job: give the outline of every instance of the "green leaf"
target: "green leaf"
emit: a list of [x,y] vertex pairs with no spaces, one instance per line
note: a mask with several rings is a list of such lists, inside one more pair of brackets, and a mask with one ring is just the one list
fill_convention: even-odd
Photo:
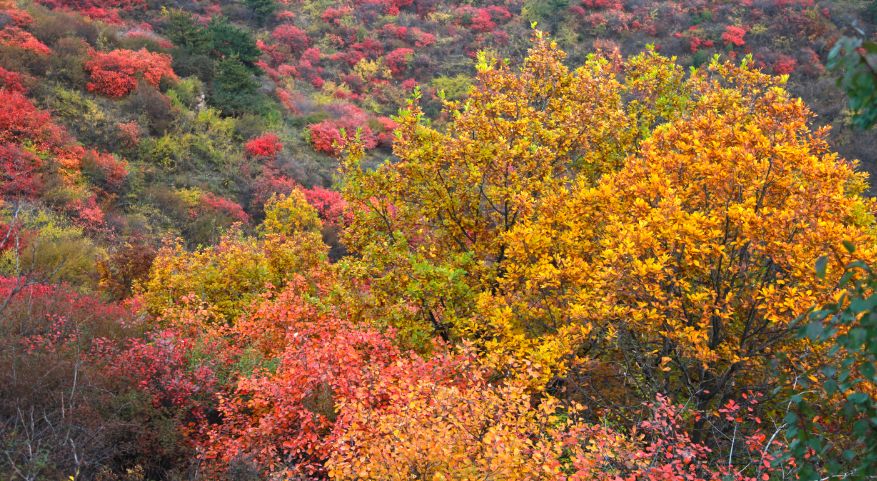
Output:
[[842,241],[843,245],[849,253],[854,253],[855,249],[855,247],[853,243],[847,240]]
[[831,395],[832,394],[836,393],[838,390],[838,385],[836,381],[832,379],[829,379],[823,383],[823,387],[827,394]]
[[847,397],[848,401],[857,404],[863,404],[869,401],[871,397],[867,394],[862,392],[856,392],[851,394]]
[[821,321],[817,320],[814,320],[808,324],[805,331],[805,335],[809,338],[814,340],[819,338],[824,331],[824,327]]
[[820,257],[816,260],[815,268],[816,276],[820,279],[825,279],[826,273],[826,269],[828,261],[828,257],[824,255]]

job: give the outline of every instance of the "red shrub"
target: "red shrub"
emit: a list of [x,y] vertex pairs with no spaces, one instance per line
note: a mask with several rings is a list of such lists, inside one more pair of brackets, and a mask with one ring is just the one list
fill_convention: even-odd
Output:
[[[599,425],[579,424],[561,435],[564,445],[570,449],[571,465],[577,470],[568,478],[577,480],[598,479],[609,470],[613,470],[614,480],[664,480],[743,481],[768,480],[781,469],[774,464],[776,452],[783,449],[781,443],[771,437],[769,441],[760,429],[758,417],[753,422],[744,424],[744,418],[753,418],[740,412],[740,405],[731,400],[720,410],[721,416],[698,412],[686,413],[684,406],[674,405],[665,395],[657,394],[655,402],[646,404],[651,412],[650,418],[639,423],[636,434],[627,441],[619,443],[619,433]],[[693,414],[695,418],[709,417],[714,426],[722,423],[721,417],[726,417],[734,424],[733,435],[735,440],[740,439],[740,448],[725,463],[716,463],[712,448],[694,440],[684,426],[685,414]],[[755,399],[744,394],[744,402],[752,406]]]
[[202,205],[208,209],[228,216],[235,220],[245,223],[249,223],[249,216],[238,203],[208,192],[202,195],[200,199]]
[[416,80],[412,78],[405,79],[407,80],[402,81],[400,85],[404,91],[410,91],[414,89],[417,85],[417,81]]
[[413,49],[407,48],[399,48],[392,51],[385,56],[384,60],[387,66],[391,71],[393,75],[400,75],[406,70],[413,57],[414,53]]
[[[310,126],[311,140],[315,150],[330,154],[336,154],[338,150],[333,146],[340,145],[344,141],[353,139],[358,133],[365,148],[371,149],[377,146],[378,141],[368,124],[369,118],[361,109],[352,104],[346,103],[330,105],[329,110],[336,120],[326,120]],[[343,128],[344,136],[340,135]]]
[[389,0],[386,11],[387,15],[392,15],[394,16],[399,14],[401,8],[412,5],[414,0]]
[[617,0],[582,0],[582,5],[587,8],[594,9],[600,9],[621,10],[623,9],[623,5],[621,1]]
[[94,150],[90,150],[85,153],[82,160],[83,168],[90,171],[103,183],[109,188],[114,189],[121,187],[128,174],[127,163],[123,160],[118,159],[112,154],[98,152]]
[[310,136],[314,149],[320,152],[331,154],[337,153],[337,147],[342,144],[342,139],[338,128],[334,122],[326,120],[309,126]]
[[406,39],[408,35],[408,27],[392,24],[388,24],[383,27],[384,32],[394,36],[399,39],[402,40]]
[[393,341],[393,333],[384,333],[364,323],[355,323],[336,311],[316,308],[307,283],[299,278],[274,299],[256,307],[253,315],[235,325],[249,345],[263,346],[267,356],[280,358],[275,370],[260,369],[238,382],[234,391],[224,398],[220,408],[223,423],[210,426],[209,440],[201,446],[213,479],[217,479],[237,460],[245,459],[267,477],[281,479],[324,479],[326,475],[324,463],[335,447],[334,443],[355,418],[338,414],[338,405],[349,400],[375,408],[391,403],[390,392],[385,387],[410,386],[420,382],[445,382],[460,375],[462,362],[455,356],[437,353],[429,362],[402,352]]
[[367,38],[361,42],[355,43],[351,45],[351,49],[362,53],[371,58],[376,58],[384,53],[384,47],[380,42],[372,38]]
[[23,84],[23,78],[20,73],[7,70],[0,66],[0,85],[2,88],[21,93],[26,93],[27,89]]
[[506,7],[498,6],[493,6],[478,8],[466,5],[457,9],[456,13],[463,19],[463,25],[468,26],[472,31],[484,33],[496,30],[498,22],[504,22],[510,19],[512,15]]
[[745,45],[745,41],[743,37],[746,33],[745,29],[741,27],[728,25],[725,30],[725,31],[722,35],[722,40],[727,44],[732,44],[736,46],[741,46]]
[[345,16],[350,15],[353,11],[352,7],[346,6],[339,7],[329,7],[325,10],[321,16],[322,20],[327,23],[331,23],[340,24],[340,19]]
[[[277,98],[284,107],[289,111],[294,114],[298,114],[299,111],[293,99],[293,96],[287,91],[281,88],[277,88],[275,91]],[[292,76],[295,76],[295,69],[291,67],[289,68],[292,69]],[[289,66],[283,65],[281,68]],[[285,70],[281,71],[286,74]]]
[[316,186],[309,189],[301,189],[310,205],[314,207],[323,221],[331,225],[342,226],[346,218],[346,212],[347,204],[339,192]]
[[26,141],[33,143],[39,150],[50,150],[57,151],[69,142],[69,137],[62,128],[54,124],[49,113],[38,109],[20,92],[13,91],[6,89],[0,89],[0,142],[20,143]]
[[340,52],[330,56],[330,60],[336,61],[343,58],[349,66],[354,66],[362,60],[368,57],[363,51],[354,50],[345,54]]
[[117,126],[120,135],[128,147],[135,146],[140,142],[140,125],[135,121],[128,121],[130,122],[120,123]]
[[248,155],[255,157],[273,157],[283,150],[283,146],[278,136],[272,133],[267,133],[252,139],[245,144],[245,149]]
[[134,51],[122,49],[118,49],[110,52],[92,52],[92,58],[85,65],[85,70],[90,73],[91,79],[87,86],[88,89],[113,98],[120,98],[129,94],[136,88],[138,80],[143,80],[156,88],[164,77],[173,80],[178,79],[171,67],[172,59],[169,55],[149,52],[145,49]]
[[379,144],[387,147],[391,145],[394,139],[394,132],[398,125],[397,123],[388,117],[379,117],[377,120],[383,130],[378,134],[377,139]]
[[72,209],[74,215],[75,215],[87,226],[94,227],[104,223],[105,215],[101,207],[97,205],[96,196],[92,195],[84,199],[76,199],[70,203],[69,202],[68,208]]
[[68,8],[74,10],[104,9],[120,9],[126,11],[142,8],[146,6],[146,0],[42,0],[39,2],[51,7],[59,8]]
[[411,36],[414,38],[415,46],[420,47],[427,47],[435,43],[436,39],[435,35],[425,32],[417,28],[411,28]]
[[124,25],[124,22],[119,14],[119,10],[115,9],[109,9],[92,7],[79,10],[78,13],[89,18],[102,21],[114,25]]
[[689,37],[690,47],[691,53],[695,53],[701,48],[708,48],[713,46],[713,40],[705,40],[693,35]]
[[278,12],[275,17],[279,20],[292,20],[296,18],[296,14],[294,12],[287,10],[283,10],[285,11]]
[[175,330],[167,329],[150,333],[146,339],[132,339],[126,348],[117,354],[110,364],[109,374],[130,380],[149,396],[153,405],[158,408],[171,409],[184,415],[180,420],[182,430],[187,431],[206,422],[207,409],[213,404],[218,385],[214,365],[216,359],[210,355],[196,358],[195,339],[183,335]]
[[470,28],[475,31],[480,32],[488,32],[494,30],[497,25],[492,19],[489,11],[482,8],[475,11],[470,21]]
[[487,9],[490,13],[492,18],[497,21],[503,22],[511,19],[512,15],[507,7],[498,5],[492,5],[487,7]]
[[797,66],[797,60],[787,55],[782,54],[778,57],[774,64],[773,69],[776,74],[783,75],[792,74],[790,73],[794,72]]
[[41,170],[43,161],[37,156],[20,148],[12,143],[0,144],[0,196],[5,197],[17,197],[34,198],[42,189],[43,183]]
[[[137,327],[139,319],[133,305],[126,306],[122,304],[104,302],[96,296],[78,294],[64,285],[28,284],[25,278],[0,277],[0,298],[7,302],[3,320],[7,322],[16,321],[17,325],[14,334],[7,329],[0,343],[21,342],[32,350],[41,349],[52,351],[63,350],[68,343],[78,344],[81,355],[88,355],[89,349],[88,343],[103,341],[97,336],[110,336],[123,330]],[[0,327],[9,328],[10,323]]]
[[774,0],[775,5],[779,7],[795,6],[804,7],[812,7],[814,4],[814,0]]
[[0,15],[5,16],[11,24],[20,27],[27,26],[33,22],[32,16],[26,11],[15,8],[9,8],[7,9],[0,9]]
[[312,47],[305,50],[301,56],[301,60],[310,63],[311,65],[315,65],[319,63],[321,59],[322,54],[319,48],[315,47]]
[[279,173],[276,168],[265,166],[262,175],[256,179],[253,185],[253,197],[251,201],[251,207],[256,211],[260,210],[273,194],[277,193],[282,194],[288,194],[299,186],[293,179]]
[[273,39],[290,47],[293,52],[298,52],[302,51],[308,47],[310,43],[307,33],[303,30],[291,24],[281,24],[274,29],[271,34]]
[[139,387],[151,394],[154,405],[182,405],[197,387],[176,374],[175,371],[185,368],[185,353],[189,340],[179,338],[171,331],[160,331],[153,334],[150,340],[133,339],[131,345],[119,356],[120,366],[124,366],[124,371],[119,375],[130,375],[137,380]]
[[0,33],[0,45],[14,47],[29,51],[39,55],[50,55],[51,49],[28,32],[16,27],[7,26]]

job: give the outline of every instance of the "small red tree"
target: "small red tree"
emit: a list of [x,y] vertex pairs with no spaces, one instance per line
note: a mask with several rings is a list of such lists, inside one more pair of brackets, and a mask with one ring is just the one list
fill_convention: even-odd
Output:
[[204,209],[218,213],[227,216],[236,221],[247,223],[249,222],[249,216],[238,203],[212,193],[207,192],[201,195],[200,201]]
[[389,147],[392,143],[394,136],[395,129],[397,128],[398,124],[389,117],[379,117],[377,120],[380,125],[382,130],[377,137],[378,143],[383,146]]
[[135,121],[126,122],[117,124],[119,136],[124,142],[126,146],[132,147],[137,145],[140,140],[140,125]]
[[121,187],[128,174],[127,166],[127,162],[119,159],[112,154],[99,152],[94,150],[88,150],[82,158],[82,164],[83,170],[90,174],[95,180],[105,188],[115,190]]
[[478,32],[489,32],[495,29],[497,25],[492,19],[489,10],[481,8],[475,11],[471,18],[470,25],[471,29]]
[[398,48],[388,53],[384,58],[385,63],[395,77],[396,76],[401,75],[407,68],[413,58],[414,53],[413,49],[407,48]]
[[326,120],[309,126],[310,137],[313,146],[315,150],[329,154],[333,154],[337,153],[339,147],[342,143],[342,138],[338,128],[333,121]]
[[415,45],[418,47],[426,47],[431,45],[435,43],[436,39],[435,35],[424,31],[415,27],[410,30],[410,36],[414,38]]
[[741,46],[745,45],[745,41],[743,38],[747,31],[743,28],[738,26],[732,26],[728,25],[721,37],[725,43],[737,46]]
[[214,470],[222,471],[239,459],[249,460],[260,472],[281,475],[315,476],[323,471],[322,463],[330,454],[332,440],[337,435],[334,426],[336,400],[349,393],[372,373],[394,362],[400,353],[390,340],[369,327],[357,327],[331,313],[320,313],[298,289],[289,289],[272,302],[267,303],[258,309],[252,320],[241,323],[251,341],[280,336],[284,343],[271,342],[265,346],[283,346],[278,366],[274,372],[260,371],[240,381],[232,394],[221,401],[220,408],[224,422],[211,428],[204,451]]
[[272,165],[265,165],[260,176],[256,178],[253,184],[253,196],[250,205],[252,209],[256,211],[260,210],[273,194],[277,193],[287,195],[299,185],[294,180],[280,173],[278,169]]
[[[376,147],[378,142],[371,128],[367,125],[355,123],[353,119],[340,119],[336,121],[326,120],[309,126],[310,135],[312,144],[315,150],[329,154],[334,155],[338,153],[338,148],[344,144],[344,142],[354,138],[358,135],[363,146],[367,149],[372,149]],[[343,129],[344,135],[341,134]]]
[[69,142],[69,137],[62,128],[53,123],[50,113],[37,109],[21,92],[4,89],[0,89],[0,142],[9,142],[18,143],[28,141],[41,150],[50,150],[57,151]]
[[22,93],[26,93],[27,90],[23,83],[23,77],[20,73],[7,70],[7,69],[0,67],[0,87],[13,91]]
[[35,37],[30,33],[17,27],[9,26],[0,31],[0,45],[13,47],[32,52],[38,55],[50,55],[51,49]]
[[43,182],[40,170],[42,166],[42,160],[37,156],[21,149],[15,144],[0,144],[0,194],[4,197],[18,197],[33,198],[42,190]]
[[95,228],[100,226],[105,221],[105,214],[103,210],[97,203],[96,196],[92,194],[87,197],[75,199],[68,204],[68,208],[77,217],[79,222],[87,227]]
[[299,277],[273,299],[267,300],[252,310],[252,315],[237,322],[235,328],[241,334],[240,342],[255,347],[269,359],[277,359],[276,369],[258,369],[251,375],[240,380],[232,393],[222,398],[220,405],[222,423],[209,428],[208,439],[201,448],[212,469],[218,475],[237,462],[247,462],[262,474],[279,479],[324,479],[326,473],[325,462],[337,447],[336,442],[352,422],[363,422],[354,415],[344,415],[344,405],[350,403],[375,409],[392,402],[391,391],[396,387],[406,387],[419,383],[444,383],[460,374],[459,356],[437,353],[429,362],[416,355],[401,352],[393,340],[393,332],[383,333],[368,324],[356,324],[337,308],[327,308],[314,299],[326,294],[322,279],[318,280],[316,289]]
[[309,46],[310,42],[307,33],[303,30],[291,24],[281,24],[272,31],[271,35],[274,40],[287,46],[294,52],[301,52]]
[[790,74],[794,72],[797,66],[797,60],[792,57],[787,55],[781,54],[777,59],[774,64],[773,69],[776,74],[782,75],[786,75]]
[[342,6],[340,7],[329,7],[322,13],[321,18],[324,22],[329,23],[340,24],[341,19],[353,13],[353,9],[348,6]]
[[145,49],[137,51],[119,49],[108,52],[99,52],[93,51],[91,58],[85,65],[85,70],[89,72],[91,80],[86,86],[90,90],[112,98],[120,98],[130,94],[136,87],[139,79],[157,87],[162,79],[178,79],[171,66],[172,59],[169,55],[150,52]]
[[184,415],[181,422],[205,422],[207,407],[213,403],[213,397],[217,388],[217,382],[214,371],[208,363],[195,361],[195,339],[185,336],[173,329],[165,329],[150,333],[148,337],[131,339],[126,347],[117,354],[110,366],[110,374],[117,377],[130,379],[143,391],[148,394],[154,406],[178,410]]
[[245,144],[245,149],[248,155],[255,157],[273,157],[283,150],[283,146],[278,136],[272,133],[267,133],[252,139]]
[[316,186],[309,189],[302,189],[308,203],[316,209],[320,217],[324,222],[334,226],[340,227],[344,224],[346,215],[347,203],[339,192]]

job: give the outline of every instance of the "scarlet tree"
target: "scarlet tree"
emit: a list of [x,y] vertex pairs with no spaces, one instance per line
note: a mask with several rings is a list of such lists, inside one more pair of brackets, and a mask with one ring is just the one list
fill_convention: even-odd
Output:
[[249,140],[245,145],[245,150],[250,156],[257,157],[275,157],[283,148],[283,146],[276,134],[271,133],[267,133]]
[[145,49],[134,51],[122,49],[118,49],[108,52],[102,52],[92,51],[90,60],[85,64],[85,70],[89,72],[91,81],[86,85],[89,90],[114,98],[121,98],[131,93],[136,88],[138,80],[142,80],[153,86],[158,86],[162,79],[176,80],[177,76],[173,71],[171,65],[172,60],[169,55],[150,52]]

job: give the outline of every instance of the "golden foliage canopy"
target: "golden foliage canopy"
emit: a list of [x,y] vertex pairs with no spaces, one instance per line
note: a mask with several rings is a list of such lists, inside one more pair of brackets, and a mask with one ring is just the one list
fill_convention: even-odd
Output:
[[784,79],[763,74],[750,66],[715,61],[686,75],[673,61],[651,50],[627,60],[595,54],[573,71],[562,65],[563,53],[539,35],[520,71],[482,56],[475,90],[466,102],[446,102],[447,126],[440,131],[424,119],[415,99],[400,115],[393,160],[370,172],[360,168],[361,151],[355,144],[346,150],[344,194],[356,213],[344,240],[358,259],[348,262],[349,273],[369,280],[369,290],[360,300],[369,316],[388,320],[414,343],[435,331],[447,338],[470,338],[502,367],[509,358],[525,358],[545,368],[542,381],[593,361],[619,363],[626,369],[623,384],[652,391],[677,381],[707,402],[730,385],[743,369],[763,366],[781,345],[792,352],[790,323],[807,308],[832,296],[832,275],[822,282],[813,276],[813,264],[820,255],[832,255],[832,272],[849,259],[841,244],[844,240],[862,247],[856,255],[873,257],[873,203],[861,195],[867,183],[854,164],[828,151],[824,131],[810,130],[811,111],[784,89]]

